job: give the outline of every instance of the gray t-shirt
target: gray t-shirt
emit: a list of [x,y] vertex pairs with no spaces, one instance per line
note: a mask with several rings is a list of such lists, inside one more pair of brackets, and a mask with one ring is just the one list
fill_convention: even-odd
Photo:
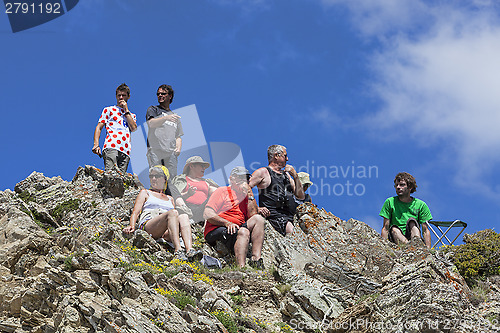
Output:
[[[148,134],[148,138],[147,142],[148,146],[155,150],[160,150],[166,153],[172,153],[176,146],[176,139],[184,134],[180,120],[178,122],[174,122],[166,121],[160,126],[156,128],[149,128]],[[158,105],[159,106],[151,106],[147,109],[146,116],[147,121],[153,118],[163,117],[162,116],[174,114],[171,110],[166,110],[162,108]]]

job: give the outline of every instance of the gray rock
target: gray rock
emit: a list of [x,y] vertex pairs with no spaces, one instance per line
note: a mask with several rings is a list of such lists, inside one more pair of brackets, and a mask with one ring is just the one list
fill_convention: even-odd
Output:
[[[146,232],[139,230],[132,235],[126,235],[121,231],[128,223],[135,199],[142,186],[135,176],[113,172],[106,174],[94,167],[86,166],[78,169],[72,181],[67,182],[58,177],[49,178],[35,172],[15,186],[15,192],[7,190],[0,193],[0,332],[32,332],[223,332],[227,331],[211,312],[224,311],[235,319],[245,332],[278,332],[276,325],[258,325],[253,322],[286,322],[294,331],[353,332],[489,332],[500,331],[500,276],[484,281],[485,301],[471,303],[472,293],[449,259],[438,252],[431,253],[418,241],[399,247],[382,239],[378,233],[363,222],[352,219],[345,221],[311,204],[301,204],[295,217],[296,227],[292,234],[283,237],[267,224],[262,258],[268,271],[242,270],[205,271],[194,264],[171,263],[172,255],[153,240]],[[182,311],[173,304],[181,304],[171,296],[173,291],[181,291],[196,301],[196,306],[188,304]],[[194,278],[194,274],[207,274],[212,284]],[[218,252],[204,243],[203,252],[215,256]],[[194,232],[202,232],[199,226],[193,226]]]

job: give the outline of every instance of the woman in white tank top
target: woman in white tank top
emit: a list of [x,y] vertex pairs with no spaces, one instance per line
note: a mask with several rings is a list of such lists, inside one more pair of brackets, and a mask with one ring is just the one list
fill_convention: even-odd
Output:
[[175,250],[174,254],[177,258],[186,260],[194,254],[197,259],[201,253],[192,249],[192,241],[191,228],[182,228],[181,233],[188,256],[183,252],[180,245],[178,212],[175,208],[174,200],[171,196],[164,194],[169,176],[168,170],[166,167],[158,165],[149,169],[149,176],[151,185],[150,190],[142,189],[136,199],[135,204],[130,219],[130,225],[122,230],[126,233],[132,233],[137,229],[142,229],[149,233],[153,238],[158,240],[162,238],[172,242]]

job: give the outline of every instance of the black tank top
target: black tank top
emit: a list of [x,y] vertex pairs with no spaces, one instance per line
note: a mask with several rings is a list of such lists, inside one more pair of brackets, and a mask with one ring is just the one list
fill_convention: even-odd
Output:
[[291,207],[293,203],[293,190],[288,177],[286,173],[284,172],[280,174],[272,170],[270,167],[266,166],[266,168],[270,174],[271,182],[269,186],[263,189],[259,189],[259,206],[268,208],[271,214],[269,218],[278,218],[283,216],[288,217],[293,217],[295,211],[293,211]]

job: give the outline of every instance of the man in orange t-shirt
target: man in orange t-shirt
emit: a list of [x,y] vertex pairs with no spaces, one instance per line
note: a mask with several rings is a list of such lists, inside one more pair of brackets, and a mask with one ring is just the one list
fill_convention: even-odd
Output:
[[261,253],[264,237],[264,218],[258,214],[258,208],[248,183],[250,176],[248,170],[243,167],[236,167],[231,171],[230,178],[230,186],[224,187],[220,187],[213,193],[205,207],[204,214],[206,221],[204,236],[206,240],[210,245],[215,246],[217,241],[219,241],[226,245],[229,249],[234,249],[237,263],[240,267],[244,267],[245,265],[249,242],[252,241],[252,257],[249,264],[255,268],[264,269]]

